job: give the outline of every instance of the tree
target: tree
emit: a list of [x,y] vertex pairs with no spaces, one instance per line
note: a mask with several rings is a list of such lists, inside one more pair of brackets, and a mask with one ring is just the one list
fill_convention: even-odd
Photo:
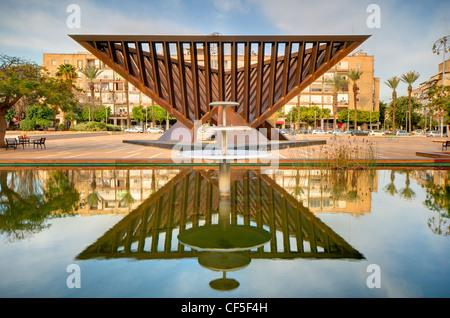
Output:
[[20,122],[21,129],[29,131],[39,127],[44,128],[49,127],[51,123],[54,119],[54,113],[52,109],[47,106],[32,106],[27,108],[26,113],[26,118]]
[[[427,95],[429,102],[428,106],[434,109],[437,113],[445,114],[447,118],[450,116],[450,86],[446,86],[442,87],[441,85],[435,85],[428,90]],[[430,115],[431,117],[431,112]]]
[[19,58],[4,55],[0,55],[0,147],[5,147],[5,138],[7,124],[6,119],[6,112],[10,109],[23,97],[31,95],[38,85],[38,83],[40,68],[36,63]]
[[344,86],[348,84],[348,81],[341,76],[334,76],[331,78],[327,78],[325,82],[327,84],[332,86],[333,88],[333,114],[334,120],[333,129],[336,129],[337,121],[337,116],[336,118],[337,112],[337,99],[338,91],[340,91]]
[[393,109],[392,115],[393,117],[392,122],[393,126],[392,131],[395,135],[395,117],[396,105],[396,101],[397,97],[396,90],[400,81],[401,80],[397,77],[395,76],[390,78],[384,83],[388,86],[388,87],[392,89],[392,101]]
[[56,72],[56,76],[61,79],[73,81],[78,77],[76,68],[73,65],[65,63],[58,66],[58,71]]
[[7,124],[6,119],[6,112],[10,109],[20,100],[25,100],[27,105],[42,106],[49,106],[58,105],[62,107],[67,107],[71,106],[75,103],[73,99],[74,96],[71,90],[72,86],[66,81],[60,79],[48,77],[40,73],[41,67],[33,62],[19,58],[4,55],[0,55],[0,147],[5,147],[5,138]]
[[360,78],[362,74],[362,71],[351,69],[347,74],[347,75],[352,82],[353,84],[353,88],[354,106],[354,110],[355,114],[354,119],[354,126],[356,130],[357,124],[357,99],[358,87],[356,83]]
[[408,84],[408,89],[407,87],[408,92],[408,96],[409,104],[408,102],[409,108],[409,132],[413,131],[412,130],[411,123],[411,101],[412,85],[419,77],[420,76],[417,72],[413,71],[411,71],[404,74],[402,75],[401,79],[404,83]]
[[[89,81],[89,86],[91,94],[92,104],[92,116],[93,120],[95,120],[94,115],[94,80],[104,71],[97,69],[95,66],[91,65],[86,67],[81,71],[86,77]],[[90,117],[89,120],[90,122]]]
[[[412,98],[410,103],[408,97],[404,96],[398,98],[395,102],[396,106],[395,113],[395,118],[396,122],[392,125],[401,126],[406,125],[405,120],[408,121],[408,108],[411,107],[411,121],[413,126],[419,125],[421,118],[419,111],[422,106],[415,98]],[[389,112],[394,113],[393,106],[388,106]]]

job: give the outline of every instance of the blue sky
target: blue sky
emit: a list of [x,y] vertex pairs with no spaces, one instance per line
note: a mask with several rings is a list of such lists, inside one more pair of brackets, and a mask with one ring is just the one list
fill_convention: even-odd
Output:
[[[375,57],[375,76],[380,78],[381,83],[392,76],[415,70],[421,74],[417,83],[424,81],[437,73],[437,64],[442,61],[442,55],[434,55],[431,49],[435,41],[442,37],[450,34],[450,1],[350,0],[319,0],[313,1],[291,0],[156,0],[139,1],[71,0],[66,1],[44,0],[18,0],[14,1],[2,0],[0,4],[0,53],[9,55],[23,57],[42,64],[42,53],[70,53],[84,50],[67,35],[69,34],[197,34],[202,35],[218,32],[224,35],[309,35],[332,34],[367,34],[372,36],[362,46],[363,51]],[[80,8],[80,28],[69,28],[66,21],[70,14],[66,8],[71,4],[77,4]],[[369,4],[377,4],[380,9],[380,28],[369,28],[366,21],[372,12],[366,12]],[[388,101],[391,94],[386,85],[381,84],[380,99]],[[399,95],[406,94],[406,86],[399,86]]]

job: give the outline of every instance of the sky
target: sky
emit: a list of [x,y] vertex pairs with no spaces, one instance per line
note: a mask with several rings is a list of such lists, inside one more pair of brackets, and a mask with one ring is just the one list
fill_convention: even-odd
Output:
[[[43,53],[73,53],[85,50],[67,35],[72,34],[187,35],[205,35],[217,32],[223,35],[372,35],[357,49],[374,56],[375,77],[380,77],[380,100],[388,102],[391,97],[391,90],[383,83],[390,77],[399,76],[409,71],[417,71],[420,76],[415,86],[438,73],[438,64],[442,62],[443,55],[432,54],[432,45],[442,37],[450,35],[450,1],[446,0],[317,0],[313,1],[293,0],[126,0],[119,1],[113,0],[61,0],[0,0],[0,54],[21,57],[41,64]],[[79,9],[79,25],[74,25],[73,12],[67,8],[74,3]],[[406,85],[399,84],[398,95],[406,95]]]

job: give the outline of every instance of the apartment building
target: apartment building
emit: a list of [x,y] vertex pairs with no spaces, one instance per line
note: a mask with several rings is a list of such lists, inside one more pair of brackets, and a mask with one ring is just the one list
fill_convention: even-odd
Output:
[[[325,109],[330,109],[331,115],[329,119],[324,119],[318,126],[331,128],[333,124],[333,96],[334,90],[332,86],[326,83],[327,79],[339,76],[348,79],[347,73],[354,68],[362,72],[361,78],[357,82],[359,90],[357,96],[357,109],[365,111],[379,111],[379,99],[380,79],[374,76],[374,57],[363,52],[359,51],[344,58],[322,76],[309,86],[296,97],[287,103],[284,107],[284,112],[288,113],[292,107],[299,105],[308,107],[315,106]],[[338,112],[342,110],[354,110],[353,84],[350,80],[348,85],[338,92]],[[290,118],[278,118],[277,125],[283,128],[291,126]],[[297,129],[297,123],[292,122],[292,126]],[[353,128],[350,122],[350,128]]]
[[412,96],[414,96],[423,106],[427,106],[428,102],[429,102],[427,94],[428,90],[432,87],[438,85],[442,85],[442,77],[444,72],[444,86],[450,86],[450,59],[445,60],[445,69],[443,70],[444,63],[438,64],[437,73],[429,78],[429,79],[419,84],[419,86],[412,91]]
[[[79,52],[74,54],[44,53],[43,63],[49,76],[56,76],[59,65],[67,63],[73,65],[78,69],[77,87],[86,91],[88,95],[84,94],[82,97],[90,96],[89,82],[81,72],[85,66],[93,65],[103,71],[94,83],[96,103],[111,107],[112,115],[109,122],[125,128],[127,120],[127,96],[126,86],[129,85],[128,100],[130,112],[135,105],[152,105],[152,100],[123,79],[105,64],[88,52]],[[335,76],[347,77],[346,73],[353,69],[357,69],[363,72],[357,84],[359,88],[357,105],[358,110],[375,111],[379,110],[379,78],[374,77],[374,57],[362,52],[358,52],[346,57],[307,88],[297,97],[288,102],[284,107],[285,114],[300,102],[300,106],[316,106],[330,109],[332,116],[321,123],[332,126],[333,108],[333,88],[326,83],[326,79]],[[338,93],[338,111],[350,109],[354,109],[352,83],[351,82]],[[225,71],[231,67],[231,56],[226,53],[224,63]],[[289,119],[280,118],[277,124],[283,128],[290,125]],[[256,52],[252,48],[250,59],[256,64],[258,58]],[[203,63],[203,50],[199,47],[199,66]],[[218,61],[213,53],[211,61],[211,67],[215,67]],[[238,67],[243,66],[243,55],[238,55]],[[190,50],[185,50],[185,60],[190,61]],[[263,59],[270,59],[270,55],[265,55]],[[214,46],[210,49],[214,51]]]
[[[99,60],[93,55],[87,52],[79,52],[66,54],[58,53],[43,53],[43,66],[47,75],[55,77],[59,66],[63,64],[70,64],[77,68],[78,74],[75,84],[78,88],[83,89],[86,93],[80,95],[80,101],[91,102],[90,93],[89,80],[80,72],[87,66],[94,66],[102,71],[94,83],[95,104],[99,105],[103,105],[111,108],[111,116],[108,123],[125,127],[127,126],[128,110],[131,114],[133,107],[141,105],[148,106],[152,104],[152,100],[122,78],[115,72],[105,64]],[[61,113],[57,118],[56,123],[63,122]]]

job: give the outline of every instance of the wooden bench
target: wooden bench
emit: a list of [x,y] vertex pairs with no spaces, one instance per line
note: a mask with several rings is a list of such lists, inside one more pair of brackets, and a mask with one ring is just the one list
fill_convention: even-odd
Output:
[[446,151],[447,149],[447,147],[450,146],[450,141],[443,141],[442,144],[442,150],[444,150],[444,147]]
[[40,144],[41,148],[42,148],[43,145],[45,149],[46,148],[45,143],[46,138],[41,138],[33,140],[33,148],[35,148],[35,146],[39,146]]
[[18,142],[15,138],[7,138],[5,139],[6,145],[6,150],[9,150],[7,149],[13,147],[15,151],[16,148],[17,150]]

